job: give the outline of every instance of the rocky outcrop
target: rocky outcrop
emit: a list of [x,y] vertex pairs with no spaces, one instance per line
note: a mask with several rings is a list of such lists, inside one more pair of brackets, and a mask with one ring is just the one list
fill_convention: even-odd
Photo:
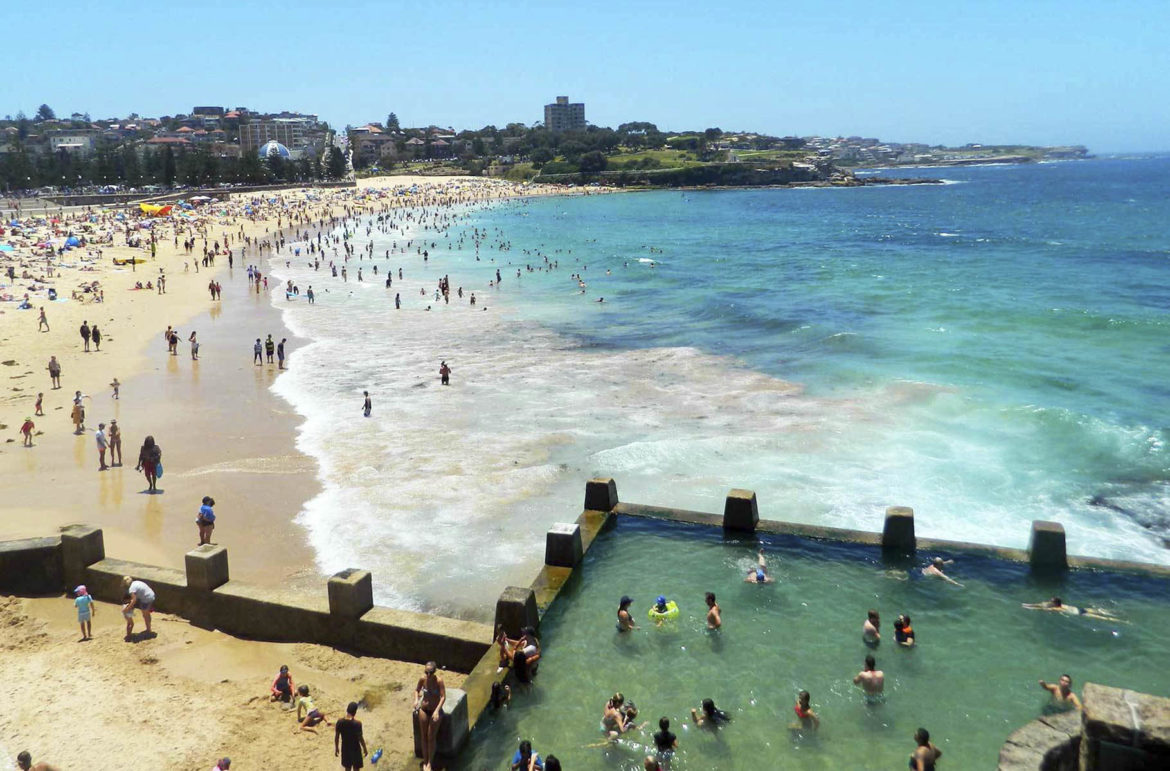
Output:
[[1075,711],[1040,718],[1027,724],[1010,735],[1000,751],[998,771],[1077,771],[1081,729],[1080,713]]
[[[1086,683],[1083,693],[1083,736],[1080,751],[1080,768],[1086,771],[1115,768],[1170,768],[1170,700],[1133,691]],[[1139,758],[1139,765],[1125,765]]]

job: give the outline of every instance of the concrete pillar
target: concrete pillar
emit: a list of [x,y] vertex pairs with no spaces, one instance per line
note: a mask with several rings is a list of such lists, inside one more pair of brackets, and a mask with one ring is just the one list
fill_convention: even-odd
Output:
[[587,482],[584,506],[585,510],[610,511],[619,503],[615,481],[611,478],[595,478]]
[[882,547],[884,551],[911,554],[916,551],[916,542],[914,516],[914,510],[909,507],[894,506],[887,508],[882,536]]
[[229,576],[227,548],[218,545],[204,544],[186,553],[185,558],[186,579],[188,588],[199,591],[210,591],[228,582]]
[[327,585],[329,606],[331,615],[357,619],[373,607],[372,586],[372,577],[369,571],[354,569],[345,569],[330,577]]
[[546,544],[545,565],[573,568],[581,561],[583,554],[583,548],[580,527],[575,523],[556,523],[546,533]]
[[726,497],[723,518],[723,526],[725,530],[732,530],[750,532],[755,532],[759,520],[756,494],[752,491],[741,489],[732,489]]
[[532,588],[509,586],[501,594],[497,602],[495,617],[495,628],[502,626],[506,634],[511,638],[518,638],[522,629],[527,626],[537,627],[539,623],[539,616],[534,593]]
[[67,588],[71,590],[78,585],[84,583],[84,574],[87,567],[105,559],[103,530],[82,524],[74,524],[63,528],[61,534],[61,549],[63,564],[63,572]]
[[[467,742],[469,734],[469,714],[466,694],[463,690],[447,686],[445,699],[436,744],[436,755],[451,758],[456,756]],[[412,718],[415,757],[422,757],[422,745],[419,719],[422,712],[416,712]]]
[[1033,570],[1047,570],[1052,571],[1067,570],[1068,566],[1067,560],[1066,537],[1063,526],[1057,522],[1037,520],[1033,521],[1029,547],[1030,562]]

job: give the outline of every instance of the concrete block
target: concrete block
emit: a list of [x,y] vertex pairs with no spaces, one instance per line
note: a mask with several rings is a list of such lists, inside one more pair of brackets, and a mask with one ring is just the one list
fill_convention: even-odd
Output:
[[580,526],[575,523],[556,523],[547,531],[545,565],[573,568],[581,561],[583,554],[583,547]]
[[67,584],[62,569],[61,540],[55,537],[0,541],[0,592],[32,595],[59,594],[64,590],[71,590],[84,580]]
[[373,607],[372,586],[372,577],[369,571],[350,568],[339,572],[330,577],[327,585],[330,614],[355,619],[361,616]]
[[[463,690],[447,686],[446,696],[441,712],[442,712],[436,744],[436,755],[451,758],[455,757],[463,748],[469,738],[469,716],[467,695]],[[422,746],[419,720],[423,713],[414,713],[412,721],[414,740],[415,757],[422,757]]]
[[539,617],[534,592],[531,588],[508,586],[501,594],[497,602],[495,617],[495,628],[502,626],[506,634],[511,638],[519,637],[522,629],[527,626],[537,627],[539,623]]
[[732,489],[726,497],[723,519],[723,526],[725,530],[733,530],[751,532],[755,531],[759,520],[757,500],[756,495],[753,491],[741,489]]
[[1029,547],[1030,562],[1033,569],[1050,570],[1067,570],[1068,566],[1067,557],[1066,536],[1063,526],[1056,522],[1037,520],[1033,521]]
[[587,481],[584,507],[586,510],[605,511],[611,511],[619,503],[615,481],[611,478],[597,478]]
[[102,529],[82,524],[75,524],[63,528],[61,534],[62,559],[65,579],[69,590],[82,583],[86,568],[105,559],[104,540]]
[[914,516],[913,508],[896,506],[887,508],[882,536],[882,544],[883,550],[902,553],[914,553],[916,549],[916,542]]
[[227,548],[218,545],[204,544],[186,553],[185,560],[186,583],[189,589],[197,591],[211,591],[228,582],[229,576]]

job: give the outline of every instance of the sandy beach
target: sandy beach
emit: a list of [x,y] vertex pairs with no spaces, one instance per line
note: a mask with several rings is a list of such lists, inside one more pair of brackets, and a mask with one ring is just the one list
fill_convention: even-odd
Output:
[[[446,199],[465,203],[564,191],[468,178],[390,178],[363,180],[357,189],[266,192],[196,210],[197,219],[157,219],[153,224],[158,254],[125,244],[124,226],[138,236],[141,219],[78,211],[24,213],[22,229],[5,226],[0,242],[14,248],[0,252],[0,292],[15,299],[0,303],[0,371],[7,386],[0,394],[0,468],[8,489],[0,539],[49,535],[67,523],[82,522],[103,528],[107,556],[181,569],[185,552],[197,545],[195,517],[204,494],[215,497],[218,520],[213,540],[229,549],[231,578],[324,594],[326,586],[294,517],[319,488],[314,460],[298,452],[293,441],[300,417],[269,388],[280,373],[275,364],[253,365],[252,342],[258,337],[287,338],[288,367],[296,367],[298,340],[285,329],[267,291],[256,292],[245,271],[247,264],[265,266],[272,253],[257,254],[256,242],[274,240],[281,229],[316,232],[321,221],[375,211],[380,207]],[[286,663],[317,689],[319,704],[333,719],[350,699],[366,698],[366,738],[399,768],[412,751],[408,704],[418,666],[358,657],[316,646],[250,642],[193,627],[180,618],[156,615],[157,638],[136,644],[123,643],[117,607],[100,607],[93,641],[79,645],[71,599],[0,598],[0,664],[8,681],[26,683],[0,719],[0,759],[24,749],[62,768],[121,768],[150,759],[151,768],[208,768],[225,753],[241,768],[313,768],[332,765],[331,737],[291,734],[292,718],[262,698],[279,664]],[[116,419],[122,431],[124,463],[100,472],[94,431]],[[162,448],[165,472],[154,495],[135,466],[142,440],[149,433]],[[86,223],[90,242],[59,255],[37,245],[48,239],[56,246]],[[84,321],[103,330],[100,350],[84,351],[79,328]],[[222,247],[214,266],[195,268],[205,236]],[[75,432],[70,417],[73,393],[84,393],[85,431]],[[156,279],[161,268],[167,277],[166,294],[132,287]],[[170,325],[179,333],[178,355],[169,354],[162,333]],[[47,368],[50,355],[61,364],[61,388],[53,389]],[[85,713],[85,740],[78,740],[76,723],[59,715]],[[18,432],[27,417],[36,424],[31,448]],[[201,343],[197,362],[186,339],[193,330]],[[44,305],[50,331],[38,331],[38,310]],[[222,299],[213,300],[207,286],[212,279],[222,286]],[[416,195],[391,197],[387,190],[413,187]],[[33,415],[37,393],[44,393],[43,416]],[[72,294],[81,283],[96,282],[95,292]],[[195,250],[184,255],[181,241],[195,237]],[[114,399],[109,383],[120,380],[120,398]],[[141,746],[143,729],[152,735],[152,747]],[[130,257],[144,261],[134,266],[113,264]],[[27,291],[31,310],[16,307]],[[48,302],[49,286],[64,300]],[[140,721],[140,729],[124,730],[127,721]],[[225,249],[233,249],[234,267],[229,268]],[[17,281],[6,278],[12,264]]]
[[[232,759],[234,769],[334,769],[333,728],[326,726],[294,735],[295,715],[269,700],[269,688],[281,665],[288,665],[296,685],[307,684],[315,703],[332,723],[353,700],[357,701],[369,752],[384,749],[379,768],[403,768],[413,754],[410,711],[421,666],[380,659],[359,657],[321,646],[246,641],[196,627],[168,614],[154,614],[156,638],[136,644],[122,642],[123,621],[117,605],[98,603],[93,623],[94,639],[81,644],[74,608],[68,598],[0,598],[0,667],[9,685],[0,722],[0,763],[27,749],[36,761],[64,769],[106,770],[144,768],[205,771],[224,755]],[[464,678],[457,673],[443,672],[447,686],[458,687]]]

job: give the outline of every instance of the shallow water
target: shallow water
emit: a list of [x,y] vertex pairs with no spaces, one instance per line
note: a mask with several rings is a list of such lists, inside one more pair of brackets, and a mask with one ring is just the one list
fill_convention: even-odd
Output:
[[[384,254],[394,236],[373,232],[378,279],[366,261],[351,260],[349,283],[273,259],[274,276],[316,286],[317,306],[274,298],[294,332],[316,342],[293,353],[291,370],[274,386],[306,419],[297,444],[320,462],[324,490],[299,516],[323,571],[359,565],[373,570],[378,601],[485,618],[502,585],[528,581],[539,563],[546,526],[576,517],[586,477],[614,476],[622,499],[718,512],[729,487],[756,489],[764,517],[875,530],[887,505],[913,505],[921,535],[1023,546],[1032,518],[1064,522],[1073,552],[1166,563],[1170,462],[1169,342],[1170,158],[937,170],[959,184],[887,188],[671,192],[535,200],[490,207],[442,233],[425,232],[431,255]],[[436,303],[429,294],[443,273],[480,299]],[[452,388],[438,387],[439,359],[454,367]],[[387,265],[406,271],[389,291],[381,284]],[[374,396],[374,417],[359,418],[363,389]],[[471,227],[486,232],[477,262]],[[487,287],[498,268],[502,286]]]
[[[595,542],[579,570],[543,621],[540,671],[529,691],[515,690],[511,708],[486,714],[458,768],[473,770],[505,768],[520,739],[528,739],[542,756],[553,752],[567,768],[636,769],[660,717],[669,717],[681,744],[673,769],[751,769],[789,767],[816,769],[892,769],[906,766],[916,727],[925,726],[943,752],[943,768],[992,768],[1006,735],[1044,711],[1048,699],[1036,681],[1071,674],[1076,692],[1088,681],[1170,695],[1170,675],[1154,663],[1170,658],[1170,615],[1165,611],[1168,582],[1079,571],[1056,583],[1033,579],[1024,566],[959,555],[948,571],[965,586],[959,588],[888,567],[873,548],[763,537],[774,585],[743,584],[743,574],[754,564],[756,539],[726,540],[718,530],[625,518]],[[605,701],[616,690],[635,702],[649,727],[615,747],[589,747],[601,740],[598,724]],[[883,640],[873,653],[886,679],[884,704],[867,705],[852,681],[870,650],[861,642],[861,627],[869,608],[880,611]],[[1108,622],[1021,609],[1020,602],[1038,602],[1056,593],[1079,605],[1108,608],[1124,621]],[[796,694],[808,689],[822,726],[816,735],[794,736],[789,731]],[[733,718],[718,734],[690,725],[689,710],[708,697]],[[680,620],[656,629],[645,614],[659,593],[678,602]],[[624,593],[633,597],[637,631],[619,636],[614,628],[617,599]],[[911,615],[919,645],[909,650],[894,645],[892,624],[899,612]],[[723,613],[724,629],[712,633],[705,628],[704,592],[715,591]]]

